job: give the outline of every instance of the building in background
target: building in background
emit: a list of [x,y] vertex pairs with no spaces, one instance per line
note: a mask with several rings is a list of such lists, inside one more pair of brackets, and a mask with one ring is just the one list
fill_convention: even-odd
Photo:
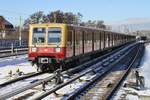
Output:
[[9,30],[14,30],[14,26],[2,16],[0,16],[0,38],[5,38],[6,34],[6,31]]

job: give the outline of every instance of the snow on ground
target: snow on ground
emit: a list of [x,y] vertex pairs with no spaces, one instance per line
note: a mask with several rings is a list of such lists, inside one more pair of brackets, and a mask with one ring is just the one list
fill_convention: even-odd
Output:
[[[9,71],[12,70],[13,73],[16,73],[16,71],[19,67],[19,70],[24,72],[25,73],[36,72],[36,68],[31,66],[30,62],[28,62],[27,57],[27,55],[22,55],[24,56],[14,57],[0,58],[0,83],[2,82],[2,78],[5,76],[8,76]],[[150,88],[150,84],[147,83],[150,83],[150,76],[149,78],[150,72],[149,74],[150,70],[149,66],[150,64],[150,46],[149,44],[146,48],[146,51],[143,59],[142,66],[143,72],[144,70],[143,74],[145,78],[146,82],[146,88]],[[68,94],[72,92],[73,92],[73,90],[78,88],[83,84],[85,83],[83,82],[78,82],[78,81],[75,83],[73,83],[57,91],[58,93],[62,95],[64,94]],[[46,100],[50,100],[48,99],[58,100],[62,98],[62,96],[58,97],[55,97],[54,94],[52,94],[47,97],[43,99]],[[138,100],[138,96],[134,95],[130,94],[129,93],[126,97],[127,100]],[[138,94],[139,95],[146,94],[150,93],[150,91],[149,90],[141,91],[140,92],[132,90],[130,91],[138,92]],[[126,89],[122,88],[119,93],[119,95],[124,94],[125,94]],[[47,89],[51,88],[53,86],[48,86]],[[19,95],[23,95],[22,93]],[[25,85],[27,84],[22,84]],[[114,99],[117,100],[119,99]],[[85,78],[86,80],[86,77]],[[28,85],[28,82],[27,83]],[[39,93],[40,95],[40,92]]]
[[15,72],[16,74],[16,72],[18,69],[24,73],[25,74],[33,72],[36,72],[36,68],[31,66],[30,62],[27,60],[27,55],[18,55],[20,56],[15,56],[3,58],[0,58],[0,83],[1,83],[5,80],[7,80],[3,78],[9,75],[8,74],[11,70],[13,75]]
[[139,100],[139,98],[138,97],[134,95],[128,94],[126,98],[126,100]]
[[143,73],[145,80],[145,86],[146,88],[150,88],[150,43],[147,47],[146,45],[145,54],[141,65],[142,67],[141,68],[143,69]]
[[27,62],[27,55],[17,55],[19,56],[14,56],[2,58],[0,58],[0,67],[4,67],[8,65],[15,65],[20,63]]
[[[140,91],[131,88],[127,88],[121,87],[121,88],[118,92],[114,98],[114,100],[119,100],[117,99],[123,98],[127,100],[150,100],[150,44],[148,45],[147,45],[145,49],[145,53],[143,58],[141,62],[141,67],[138,69],[140,73],[139,72],[140,76],[142,76],[140,75],[144,76],[145,82],[145,89],[141,90],[138,90]],[[129,78],[128,80],[130,80]]]
[[[36,80],[40,80],[44,78],[50,77],[52,74],[46,73],[44,74],[30,78],[26,79],[25,80],[14,83],[5,87],[0,88],[0,92],[1,90],[0,95],[5,94],[11,91],[15,91],[17,88],[21,88],[26,86],[30,84],[32,84],[30,83]],[[18,87],[19,84],[20,87]],[[20,95],[20,94],[19,93],[19,95]]]

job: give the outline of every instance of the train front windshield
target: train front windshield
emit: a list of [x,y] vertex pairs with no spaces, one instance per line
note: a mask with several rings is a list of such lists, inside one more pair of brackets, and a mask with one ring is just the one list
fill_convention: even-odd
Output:
[[44,28],[33,28],[33,33],[32,38],[33,36],[32,40],[33,44],[36,44],[45,43],[46,29]]
[[48,44],[60,44],[61,40],[61,28],[56,28],[50,27],[52,28],[48,28]]
[[[61,28],[56,27],[52,27],[46,28],[35,27],[34,29],[33,27],[32,33],[33,31],[32,38],[32,44],[46,44],[50,45],[53,44],[60,45],[61,39]],[[46,43],[46,38],[47,40],[48,43]],[[49,35],[46,35],[47,34]]]

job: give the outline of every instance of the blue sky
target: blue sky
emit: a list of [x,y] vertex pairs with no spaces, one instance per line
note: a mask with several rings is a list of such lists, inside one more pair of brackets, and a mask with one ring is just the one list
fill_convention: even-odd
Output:
[[79,12],[82,14],[83,14],[83,20],[104,20],[105,22],[109,22],[127,19],[130,18],[149,18],[150,16],[150,0],[2,0],[0,4],[0,15],[2,15],[8,19],[11,22],[15,24],[18,24],[19,22],[19,16],[22,16],[22,19],[25,19],[30,15],[35,12],[40,10],[46,12],[44,13],[48,13],[50,11],[56,10],[67,11],[76,13]]

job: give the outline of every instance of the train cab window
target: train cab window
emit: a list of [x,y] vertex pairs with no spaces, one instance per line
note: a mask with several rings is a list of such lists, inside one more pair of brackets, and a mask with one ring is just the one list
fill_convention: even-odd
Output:
[[60,44],[61,38],[61,28],[48,28],[48,44]]
[[44,28],[33,28],[33,40],[32,38],[33,44],[36,43],[44,43],[45,41],[46,29]]

